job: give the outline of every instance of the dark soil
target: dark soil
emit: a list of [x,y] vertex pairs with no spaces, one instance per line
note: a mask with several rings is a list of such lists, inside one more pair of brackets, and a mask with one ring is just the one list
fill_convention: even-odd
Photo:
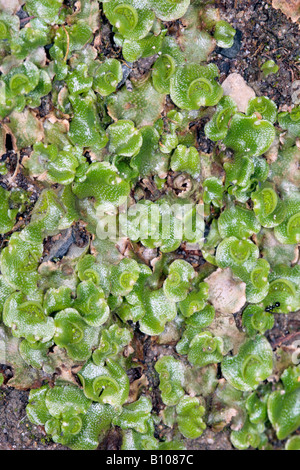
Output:
[[[274,100],[279,107],[292,104],[291,97],[291,86],[294,81],[300,79],[300,32],[299,27],[296,23],[292,23],[281,11],[272,8],[272,1],[236,0],[216,0],[215,4],[219,9],[222,17],[241,33],[240,49],[234,58],[226,58],[216,50],[212,59],[218,66],[221,73],[221,82],[225,79],[228,74],[235,72],[240,73],[248,84],[256,91],[257,95],[264,95]],[[279,67],[279,72],[264,78],[260,70],[260,66],[269,59],[274,60]]]
[[[299,58],[300,54],[300,31],[297,25],[293,23],[282,13],[272,8],[271,1],[239,0],[216,0],[214,5],[220,9],[221,17],[229,21],[238,31],[238,42],[232,58],[226,57],[220,49],[214,51],[211,58],[219,67],[221,74],[221,83],[230,73],[239,72],[258,95],[265,95],[273,99],[281,109],[291,104],[292,82],[300,78]],[[18,450],[22,449],[47,450],[65,449],[64,447],[49,441],[43,429],[30,423],[26,416],[26,408],[29,392],[16,390],[4,385],[0,391],[0,450]],[[154,339],[137,332],[135,339],[136,360],[143,364],[143,370],[131,368],[128,372],[131,384],[145,375],[148,382],[155,412],[159,412],[163,406],[158,389],[158,377],[154,369],[156,358],[161,353],[174,354],[174,345],[158,345]],[[269,339],[274,348],[288,344],[296,337],[300,321],[296,314],[276,316],[275,326],[269,334]],[[225,449],[232,449],[227,430],[217,434],[207,429],[200,438],[186,443],[188,449],[198,450]],[[103,55],[120,57],[120,50],[114,46],[110,27],[106,22],[100,36],[98,48]],[[98,449],[119,450],[121,442],[119,429],[112,429]],[[278,74],[264,78],[259,70],[262,63],[272,58],[279,66]],[[148,72],[154,60],[148,59],[134,65],[129,77],[134,78]],[[75,226],[69,235],[78,246],[84,245],[87,235],[80,226]],[[205,119],[197,129],[199,146],[205,152],[211,151],[211,142],[206,139],[203,130]],[[15,181],[15,185],[27,190],[30,183],[23,175],[22,167]],[[16,164],[16,159],[13,151],[9,151],[4,157],[10,162],[12,173]],[[55,240],[48,239],[45,244],[45,255],[49,254]],[[166,435],[168,431],[164,426],[158,426],[157,437]],[[34,185],[33,197],[37,198],[40,191],[38,186]],[[41,114],[48,112],[48,102],[44,102]],[[196,263],[202,263],[195,253]],[[5,177],[0,183],[5,186]],[[12,374],[8,369],[7,374]]]
[[44,430],[40,427],[32,425],[27,418],[25,408],[28,401],[28,392],[14,389],[8,387],[0,391],[0,450],[22,450],[26,449],[39,450],[48,450],[67,449],[62,446],[56,444],[48,440],[47,436]]

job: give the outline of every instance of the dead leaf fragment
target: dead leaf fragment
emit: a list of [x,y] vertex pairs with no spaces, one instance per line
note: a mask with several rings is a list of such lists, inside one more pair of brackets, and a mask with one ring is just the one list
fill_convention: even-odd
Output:
[[14,14],[20,9],[21,5],[25,3],[25,0],[0,0],[0,11],[3,11],[7,13]]
[[208,329],[210,331],[216,336],[222,337],[224,342],[224,352],[225,354],[231,350],[233,350],[234,354],[237,352],[240,346],[245,340],[245,334],[238,329],[233,315],[242,309],[246,302],[246,297],[245,292],[246,284],[240,281],[234,280],[230,268],[224,269],[225,270],[219,268],[205,280],[209,285],[209,299],[216,311],[215,317]]
[[222,84],[223,91],[225,96],[230,96],[235,102],[237,106],[239,112],[245,113],[248,105],[249,100],[255,97],[255,93],[253,89],[247,85],[244,79],[239,73],[233,73],[228,76]]
[[219,268],[207,278],[205,280],[209,285],[209,299],[216,311],[225,314],[231,314],[236,313],[243,307],[246,302],[246,296],[245,294],[246,284],[240,281],[234,280],[230,268],[222,269]]
[[300,5],[299,0],[272,0],[272,4],[273,8],[278,9],[279,9],[288,17],[294,22],[298,21],[300,17]]
[[127,404],[135,402],[138,398],[142,389],[146,388],[149,385],[147,377],[143,374],[141,377],[130,384],[130,387],[129,396],[126,402]]

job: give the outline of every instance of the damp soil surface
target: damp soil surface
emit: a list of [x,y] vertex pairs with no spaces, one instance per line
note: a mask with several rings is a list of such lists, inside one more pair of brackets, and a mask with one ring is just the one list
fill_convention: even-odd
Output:
[[[293,82],[300,79],[299,59],[300,55],[300,31],[297,24],[293,23],[280,11],[272,8],[271,1],[239,0],[215,0],[214,5],[220,9],[221,18],[229,21],[238,32],[234,49],[230,53],[217,49],[211,54],[211,60],[217,64],[221,73],[221,83],[231,73],[236,72],[242,75],[248,84],[260,95],[268,96],[276,102],[280,110],[284,110],[292,104]],[[49,441],[43,428],[31,424],[25,415],[29,391],[14,389],[5,385],[6,380],[0,390],[0,450],[19,450],[23,449],[44,450],[63,450],[67,448]],[[128,370],[132,393],[135,389],[134,384],[140,385],[141,381],[147,381],[155,411],[159,412],[163,406],[158,389],[158,377],[153,367],[159,354],[175,354],[175,343],[165,344],[158,344],[155,339],[142,334],[137,331],[134,338],[136,359],[144,367]],[[273,347],[286,346],[296,338],[300,339],[299,314],[277,315],[275,325],[268,337]],[[207,429],[199,439],[187,442],[187,448],[193,450],[232,449],[228,431],[217,433]],[[105,21],[101,35],[101,40],[98,47],[104,55],[119,57],[121,52],[113,43],[110,26]],[[116,428],[111,430],[98,449],[116,450],[120,449],[121,441],[120,431]],[[22,166],[13,184],[27,190],[30,185],[33,205],[42,189],[37,185],[32,188],[33,183],[22,176]],[[151,58],[136,62],[130,71],[128,78],[135,78],[147,73],[155,60]],[[70,237],[79,246],[85,243],[87,235],[83,227],[75,226],[70,233],[62,234],[68,245]],[[272,58],[279,66],[279,72],[264,78],[260,70],[262,63]],[[198,130],[199,147],[205,152],[210,152],[212,143],[206,139],[203,130],[205,120]],[[51,249],[60,237],[53,239],[47,239],[45,243],[45,257],[52,253]],[[9,149],[5,157],[13,169],[16,164],[16,157],[12,149]],[[167,428],[161,425],[156,428],[156,437],[166,436]],[[1,371],[8,380],[14,372],[3,365]],[[43,102],[40,112],[41,116],[50,109],[51,103]],[[19,223],[20,229],[30,218],[30,212]],[[0,247],[6,243],[5,239],[0,240]],[[241,323],[238,314],[236,320],[237,326]],[[61,251],[65,244],[59,244]],[[5,186],[5,181],[0,181],[1,185]],[[184,249],[181,254],[184,259]]]

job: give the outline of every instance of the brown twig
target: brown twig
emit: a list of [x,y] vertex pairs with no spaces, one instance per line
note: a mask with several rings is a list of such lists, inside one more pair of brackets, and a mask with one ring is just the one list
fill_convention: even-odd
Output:
[[256,50],[254,54],[255,57],[259,52],[260,52],[264,45],[264,43],[261,43],[257,49]]
[[131,69],[131,68],[124,60],[120,59],[120,62],[128,68]]
[[64,25],[62,25],[63,28],[66,34],[67,38],[67,47],[65,56],[63,60],[65,62],[66,62],[68,57],[69,51],[70,41],[69,34],[66,29]]
[[31,21],[29,20],[34,19],[37,17],[33,16],[28,16],[30,17],[23,18],[20,20],[20,24],[22,24],[26,22],[27,21]]
[[284,343],[288,343],[293,340],[296,339],[298,339],[300,335],[300,332],[294,332],[282,337],[278,338],[274,341],[272,345],[274,350],[277,346],[281,346]]
[[18,173],[20,166],[20,155],[18,151],[17,154],[17,162],[16,167],[12,176],[8,179],[8,184],[9,182],[10,186],[16,177]]

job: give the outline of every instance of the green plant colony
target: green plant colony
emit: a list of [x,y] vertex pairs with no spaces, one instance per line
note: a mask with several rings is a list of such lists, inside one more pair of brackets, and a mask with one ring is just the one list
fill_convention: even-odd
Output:
[[[5,139],[10,135],[17,161],[15,174],[1,158],[0,231],[3,235],[0,266],[1,341],[5,343],[5,363],[12,367],[13,375],[5,384],[30,390],[27,414],[32,423],[43,426],[54,441],[74,449],[95,449],[113,427],[120,428],[123,449],[184,449],[186,439],[198,439],[207,427],[217,431],[230,428],[230,440],[236,449],[269,448],[277,438],[286,449],[299,449],[300,401],[300,368],[286,349],[273,350],[265,334],[273,328],[275,314],[286,315],[300,308],[300,268],[296,255],[300,238],[299,171],[300,107],[295,105],[290,112],[278,112],[276,104],[265,95],[251,99],[245,112],[239,112],[233,99],[225,95],[218,81],[219,69],[207,59],[214,47],[231,48],[236,32],[208,2],[181,0],[83,0],[64,4],[62,0],[20,0],[30,19],[20,20],[8,3],[0,13],[1,99],[1,151],[5,157]],[[136,236],[134,229],[139,223],[138,215],[128,217],[129,240],[125,246],[97,238],[97,208],[104,205],[117,212],[120,201],[131,205],[139,200],[147,209],[156,208],[155,238]],[[173,229],[165,239],[160,218],[175,203],[204,203],[204,223],[192,241],[187,235],[178,240]],[[234,310],[227,312],[231,320],[228,325],[215,304],[214,293],[225,272],[232,283],[243,287],[242,329],[232,326]],[[135,334],[150,337],[153,344],[176,344],[174,351],[163,345],[152,372],[159,384],[160,414],[153,406],[148,367],[137,360]],[[62,257],[47,258],[46,243],[79,226],[88,236],[84,247],[74,243]],[[206,117],[205,136],[216,144],[211,155],[198,151],[194,124]],[[183,257],[181,248],[188,242],[197,243],[204,261],[197,267]],[[137,60],[153,57],[151,72],[127,79]],[[147,380],[131,381],[129,371],[140,368]],[[105,28],[113,31],[113,47],[105,48]],[[28,183],[25,190],[17,186],[18,171]],[[276,64],[265,64],[264,74],[277,73]],[[167,430],[165,440],[154,431],[159,424]],[[33,187],[39,189],[37,202],[31,198]],[[144,189],[151,180],[152,191]],[[208,281],[215,274],[215,286]],[[170,210],[171,228],[175,224]]]

